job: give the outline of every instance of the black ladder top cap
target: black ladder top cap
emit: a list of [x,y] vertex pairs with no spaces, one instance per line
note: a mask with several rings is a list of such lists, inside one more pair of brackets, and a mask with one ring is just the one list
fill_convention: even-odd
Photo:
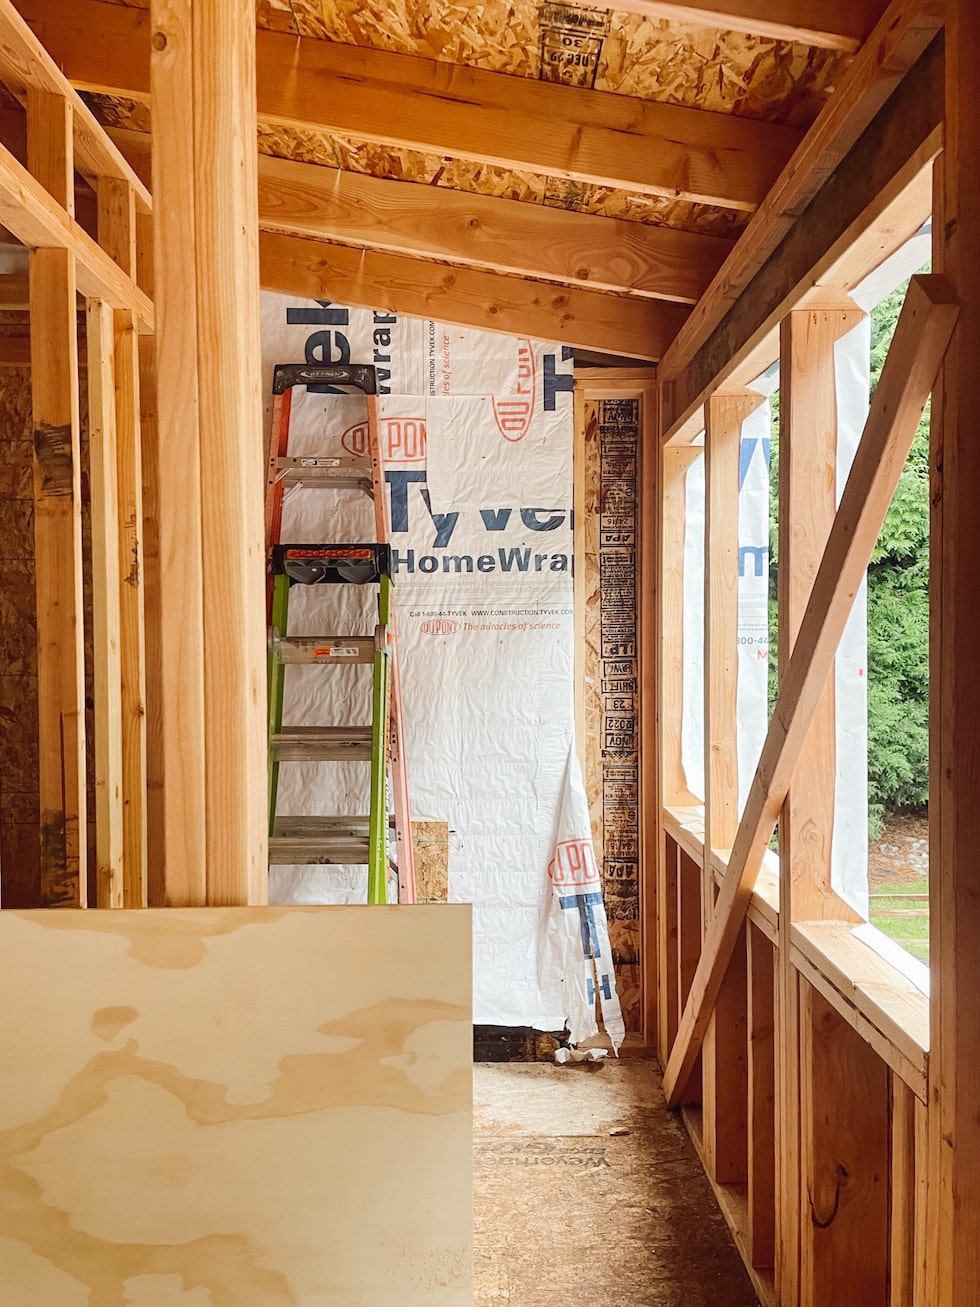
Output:
[[361,544],[283,543],[272,547],[272,573],[277,576],[286,575],[292,584],[365,584],[378,581],[382,575],[391,577],[391,552],[389,544],[370,542]]
[[274,368],[272,395],[280,395],[295,386],[329,385],[354,387],[369,395],[377,394],[377,370],[373,364],[313,364],[303,363],[277,363]]

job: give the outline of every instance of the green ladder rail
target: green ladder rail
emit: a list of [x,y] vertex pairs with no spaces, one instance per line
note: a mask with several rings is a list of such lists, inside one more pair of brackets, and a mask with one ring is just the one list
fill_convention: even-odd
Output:
[[[389,630],[393,602],[389,547],[382,543],[346,545],[324,544],[279,544],[272,548],[272,597],[268,668],[269,780],[269,835],[275,835],[280,761],[371,760],[370,811],[367,842],[368,904],[388,903],[388,844],[389,815],[387,793],[391,653]],[[284,735],[282,718],[285,669],[291,651],[295,661],[347,663],[367,661],[365,645],[373,644],[371,660],[373,669],[372,718],[369,736],[370,754],[358,751],[365,732],[362,728],[323,730],[299,728]],[[289,592],[292,585],[373,584],[378,584],[378,623],[373,637],[303,637],[291,641],[288,631]]]

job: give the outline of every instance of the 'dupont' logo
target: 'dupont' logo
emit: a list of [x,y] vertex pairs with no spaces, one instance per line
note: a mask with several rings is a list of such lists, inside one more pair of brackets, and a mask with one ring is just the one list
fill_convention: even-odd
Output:
[[428,635],[447,635],[456,633],[459,629],[459,623],[448,619],[438,619],[423,622],[420,627],[421,632]]
[[522,440],[529,429],[534,410],[535,396],[535,360],[529,340],[523,338],[517,342],[518,354],[518,364],[516,389],[513,395],[493,398],[494,416],[501,435],[508,441],[515,442]]
[[[423,461],[426,454],[426,426],[423,418],[388,417],[380,419],[380,430],[383,462],[389,463]],[[366,421],[348,428],[341,437],[343,449],[356,457],[367,457],[369,453],[368,425]]]

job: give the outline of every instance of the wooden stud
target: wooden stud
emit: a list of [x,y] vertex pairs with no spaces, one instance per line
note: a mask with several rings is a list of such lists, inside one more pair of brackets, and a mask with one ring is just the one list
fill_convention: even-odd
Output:
[[869,561],[957,315],[958,307],[944,278],[933,276],[913,278],[817,577],[800,632],[782,684],[722,887],[712,924],[665,1075],[667,1099],[674,1104],[693,1065],[742,924],[755,881],[839,643],[854,598]]
[[[763,400],[755,392],[725,393],[713,395],[708,401],[705,446],[704,715],[705,829],[702,904],[705,934],[709,927],[716,896],[712,851],[730,849],[738,828],[737,694],[738,668],[739,465],[742,422]],[[709,1176],[719,1183],[743,1182],[747,1168],[746,1117],[746,989],[744,945],[736,945],[731,966],[705,1034],[702,1054],[704,1147]]]
[[748,1182],[749,1232],[752,1266],[767,1270],[774,1266],[776,1221],[775,1167],[775,1025],[774,1021],[775,975],[775,951],[772,944],[757,927],[747,924],[748,998],[748,1082],[749,1124],[747,1176]]
[[912,1092],[893,1072],[890,1077],[891,1084],[890,1229],[890,1290],[889,1307],[915,1307],[914,1276],[916,1186],[915,1110],[917,1100]]
[[676,1033],[680,1010],[679,983],[679,921],[678,866],[680,855],[679,846],[668,833],[664,830],[662,855],[658,866],[658,952],[660,967],[660,983],[658,991],[658,1058],[665,1064]]
[[661,606],[660,712],[661,728],[661,763],[663,807],[696,806],[701,800],[690,791],[684,777],[681,748],[684,685],[683,680],[683,633],[684,547],[686,524],[686,475],[692,464],[705,455],[702,447],[695,446],[665,448],[663,452],[661,510],[662,528],[661,562],[659,570]]
[[[197,354],[197,309],[195,247],[193,96],[189,16],[182,4],[158,0],[151,12],[154,35],[151,71],[154,111],[158,124],[153,153],[153,190],[157,203],[154,218],[157,409],[157,465],[147,476],[155,491],[159,546],[159,650],[156,658],[160,693],[154,702],[160,714],[159,797],[164,800],[162,846],[165,903],[171,906],[198,906],[207,900],[204,782],[204,618]],[[184,251],[189,257],[175,259],[172,251]]]
[[889,1085],[887,1069],[865,1042],[814,989],[801,979],[802,1043],[801,1108],[804,1172],[801,1221],[802,1241],[800,1307],[819,1307],[832,1302],[837,1307],[858,1307],[888,1302],[889,1254],[888,1154]]
[[930,960],[932,976],[930,1026],[930,1128],[928,1246],[930,1259],[927,1307],[955,1307],[980,1300],[980,1014],[977,997],[980,956],[980,904],[975,863],[980,831],[977,781],[980,705],[975,668],[980,624],[976,561],[980,540],[977,494],[980,486],[980,448],[975,435],[980,389],[980,268],[975,254],[980,231],[980,115],[968,79],[980,52],[980,35],[974,7],[959,0],[946,4],[946,147],[936,180],[933,261],[953,284],[961,309],[933,404],[932,467],[930,714]]
[[124,783],[122,727],[120,709],[121,681],[119,556],[118,520],[119,514],[116,407],[114,389],[115,350],[112,307],[101,301],[88,301],[86,319],[88,351],[89,470],[91,506],[94,680],[95,699],[94,720],[96,829],[96,883],[98,908],[124,907],[123,877],[124,859],[123,824]]
[[62,95],[30,88],[27,98],[27,147],[30,172],[51,196],[55,203],[74,217],[73,104]]
[[97,216],[99,244],[128,276],[136,278],[136,197],[132,186],[121,180],[110,177],[104,177],[99,180],[97,192]]
[[261,359],[256,195],[255,6],[242,0],[230,10],[226,0],[179,0],[193,31],[194,154],[197,370],[199,379],[200,447],[203,558],[205,779],[207,814],[207,892],[210,905],[264,903],[267,893],[267,723],[265,699],[265,549],[263,525]]
[[[856,306],[829,310],[798,310],[789,314],[781,326],[779,490],[779,669],[785,674],[837,508],[837,410],[834,342],[861,319]],[[798,1043],[797,973],[790,960],[791,922],[834,916],[849,921],[857,916],[831,889],[831,861],[836,773],[836,719],[833,681],[829,681],[819,704],[780,819],[780,907],[777,982],[781,989],[779,1047],[792,1050]],[[777,1270],[782,1298],[792,1302],[796,1294],[799,1246],[797,1199],[800,1189],[800,1108],[799,1057],[783,1056],[778,1061],[776,1078],[779,1130],[779,1208],[782,1219]]]
[[638,865],[641,929],[640,948],[643,1045],[651,1050],[657,1047],[660,1013],[658,994],[662,967],[659,944],[659,868],[664,836],[660,754],[657,735],[661,612],[658,569],[662,536],[660,517],[660,478],[662,463],[658,440],[658,393],[653,382],[647,384],[639,397],[639,428],[637,444],[637,563],[638,703],[639,749],[637,758],[639,803],[638,822]]
[[746,945],[744,929],[734,950],[720,990],[709,1031],[702,1050],[702,1112],[705,1164],[709,1177],[720,1184],[745,1183],[748,1177],[748,1042]]
[[[789,314],[782,324],[780,381],[779,518],[779,667],[787,667],[837,509],[837,411],[834,343],[862,320],[862,312],[855,307],[823,310],[798,310]],[[794,778],[780,826],[781,908],[787,932],[790,921],[829,918],[857,920],[858,916],[831,888],[831,868],[836,770],[836,727],[834,685],[830,680],[818,706]]]
[[[46,906],[85,906],[87,899],[86,862],[86,789],[79,405],[77,375],[76,281],[74,257],[67,249],[33,249],[30,256],[32,399],[35,457],[34,469],[39,721],[39,771],[41,827],[41,896]],[[43,94],[32,97],[32,120],[28,127],[28,162],[38,183],[50,194],[52,204],[69,201],[72,166],[71,115],[64,102]]]
[[[689,997],[702,947],[702,895],[703,889],[701,867],[684,849],[679,848],[677,869],[678,971],[677,993],[679,1004],[677,1016],[678,1023]],[[701,1064],[699,1056],[685,1087],[683,1097],[684,1103],[701,1103]]]
[[142,469],[139,339],[134,315],[128,310],[117,310],[114,315],[115,347],[115,378],[119,503],[119,563],[121,679],[121,709],[123,730],[124,906],[133,908],[147,905],[147,774],[146,751],[146,662],[145,658]]

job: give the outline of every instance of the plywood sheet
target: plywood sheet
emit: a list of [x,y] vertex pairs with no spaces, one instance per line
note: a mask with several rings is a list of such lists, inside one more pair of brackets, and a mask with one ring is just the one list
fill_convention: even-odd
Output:
[[468,906],[295,908],[0,913],[0,985],[16,998],[0,1011],[0,1285],[10,1307],[298,1307],[461,1307],[472,1302],[470,917]]

